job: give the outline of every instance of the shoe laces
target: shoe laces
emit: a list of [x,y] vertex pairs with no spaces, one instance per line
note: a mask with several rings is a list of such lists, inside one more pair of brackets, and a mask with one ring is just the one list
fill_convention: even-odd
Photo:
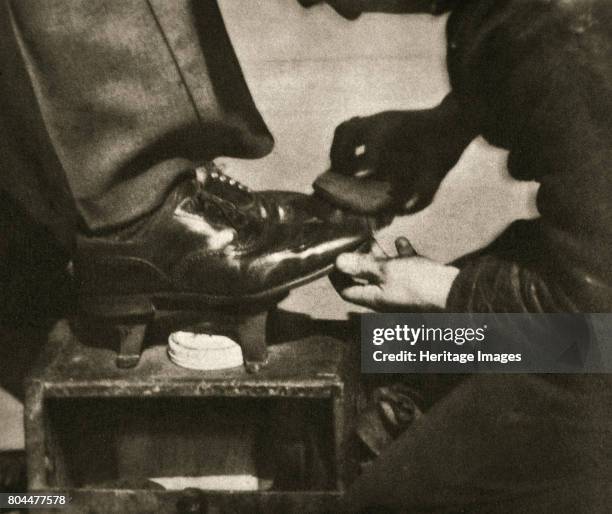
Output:
[[196,169],[197,180],[200,185],[200,189],[197,196],[202,213],[208,217],[221,222],[225,222],[237,230],[246,226],[249,222],[249,216],[236,203],[221,196],[224,192],[236,194],[247,198],[249,203],[253,201],[253,195],[249,188],[237,180],[227,175],[224,171],[224,166],[210,162]]
[[245,193],[250,193],[251,191],[246,185],[235,179],[225,173],[226,165],[222,163],[218,164],[213,162],[209,162],[196,169],[198,180],[201,184],[205,184],[209,180],[210,180]]

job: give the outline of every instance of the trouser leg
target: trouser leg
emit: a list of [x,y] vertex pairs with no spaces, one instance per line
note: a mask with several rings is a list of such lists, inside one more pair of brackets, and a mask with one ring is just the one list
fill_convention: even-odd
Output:
[[[463,381],[385,449],[379,458],[352,485],[346,497],[352,513],[375,507],[390,507],[402,512],[528,513],[551,512],[606,512],[604,505],[612,498],[611,457],[607,442],[611,434],[607,419],[610,380],[607,376],[547,377],[532,375],[475,375]],[[568,386],[570,381],[576,381],[580,387]]]
[[[5,49],[0,56],[18,71],[1,79],[3,146],[8,146],[15,162],[2,170],[1,184],[42,221],[52,199],[66,212],[73,206],[77,218],[86,230],[99,231],[126,224],[146,214],[161,203],[175,179],[195,162],[221,155],[250,158],[261,157],[270,151],[273,141],[253,102],[227,34],[216,2],[145,0],[20,0],[3,4],[2,39],[7,40],[16,52]],[[28,103],[20,99],[22,90],[30,95]]]

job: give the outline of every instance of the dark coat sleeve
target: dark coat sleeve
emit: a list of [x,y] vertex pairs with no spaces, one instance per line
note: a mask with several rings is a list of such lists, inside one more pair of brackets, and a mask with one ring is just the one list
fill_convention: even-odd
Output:
[[453,88],[463,100],[465,109],[478,118],[483,134],[489,141],[509,149],[508,171],[516,178],[541,182],[536,202],[541,216],[538,220],[514,224],[487,249],[463,260],[460,272],[452,287],[447,306],[452,312],[607,312],[612,311],[612,15],[612,4],[607,0],[529,0],[486,1],[470,1],[454,11],[449,22],[449,72]]

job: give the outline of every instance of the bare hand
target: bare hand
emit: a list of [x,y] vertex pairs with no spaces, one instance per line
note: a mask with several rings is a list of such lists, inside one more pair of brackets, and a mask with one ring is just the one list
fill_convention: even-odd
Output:
[[424,257],[414,255],[414,251],[405,238],[397,238],[396,245],[399,257],[391,258],[378,256],[374,254],[346,253],[339,256],[336,262],[337,269],[352,278],[353,282],[338,292],[347,301],[377,310],[388,311],[396,310],[401,311],[416,307],[423,308],[431,307],[444,308],[453,282],[459,272],[458,268],[441,264]]

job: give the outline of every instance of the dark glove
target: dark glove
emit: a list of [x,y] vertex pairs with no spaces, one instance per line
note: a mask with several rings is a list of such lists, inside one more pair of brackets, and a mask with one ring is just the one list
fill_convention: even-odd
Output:
[[431,13],[435,12],[436,1],[432,0],[298,0],[303,7],[309,7],[321,3],[327,3],[339,14],[347,19],[352,20],[358,18],[362,12],[412,13]]
[[462,116],[450,95],[438,108],[416,111],[388,111],[367,117],[350,119],[336,128],[331,150],[331,170],[318,177],[314,184],[315,191],[333,203],[358,212],[372,214],[388,211],[398,212],[414,212],[429,205],[445,175],[457,162],[466,147],[477,132]]
[[[353,0],[331,0],[326,2],[336,10],[336,12],[347,19],[355,19],[360,16],[361,12],[358,8],[355,8]],[[298,0],[302,6],[307,8],[320,3],[324,3],[324,0]]]

